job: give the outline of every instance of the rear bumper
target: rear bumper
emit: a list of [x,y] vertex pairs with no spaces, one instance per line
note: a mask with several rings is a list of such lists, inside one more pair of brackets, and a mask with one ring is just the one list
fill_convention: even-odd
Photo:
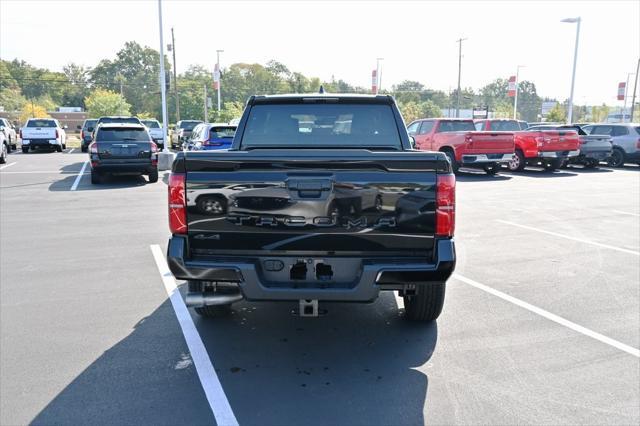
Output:
[[157,165],[152,165],[150,161],[144,162],[125,162],[109,163],[101,162],[95,165],[92,160],[91,169],[100,173],[136,173],[147,174],[157,170]]
[[[248,300],[314,300],[360,302],[369,302],[376,299],[380,291],[401,289],[407,285],[428,285],[434,282],[445,282],[454,271],[456,259],[455,252],[454,240],[438,240],[433,260],[406,260],[378,258],[363,259],[355,282],[336,285],[330,282],[315,285],[306,281],[281,283],[271,283],[264,280],[261,268],[261,259],[253,257],[225,257],[189,259],[187,255],[187,237],[178,235],[174,235],[169,242],[167,257],[169,267],[176,278],[184,280],[221,281],[237,282],[244,297]],[[324,258],[330,263],[330,258]]]
[[640,162],[640,151],[636,151],[636,152],[629,153],[625,153],[625,161],[628,162]]
[[60,141],[52,139],[23,139],[22,141],[22,145],[24,146],[37,147],[52,147],[59,146],[61,145]]
[[538,153],[538,157],[544,159],[555,159],[575,157],[580,154],[580,150],[574,150],[572,151],[541,151]]
[[591,151],[585,150],[581,150],[579,156],[577,156],[577,159],[592,159],[601,161],[605,160],[611,156],[612,150],[611,149],[607,150]]
[[512,153],[494,154],[463,154],[461,158],[461,162],[466,165],[473,164],[500,163],[507,163],[512,160],[514,154]]

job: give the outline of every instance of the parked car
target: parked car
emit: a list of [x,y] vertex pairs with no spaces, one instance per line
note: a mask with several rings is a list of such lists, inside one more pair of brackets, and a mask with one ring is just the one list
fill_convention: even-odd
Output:
[[17,149],[17,141],[18,137],[17,136],[16,131],[13,125],[8,119],[4,118],[0,118],[0,132],[4,134],[7,143],[9,148],[8,152],[10,152]]
[[591,135],[606,135],[611,137],[613,148],[611,155],[608,161],[609,165],[613,167],[621,167],[626,163],[635,163],[640,165],[640,124],[636,123],[606,124],[601,123],[582,127],[584,131]]
[[10,151],[10,144],[7,139],[4,133],[0,131],[0,164],[4,164],[7,160],[8,154]]
[[578,156],[571,157],[567,160],[566,165],[573,164],[580,164],[588,168],[597,168],[600,162],[606,160],[611,157],[612,151],[612,142],[611,137],[604,135],[590,135],[585,132],[580,125],[573,124],[571,125],[564,125],[556,126],[548,125],[534,126],[529,130],[560,130],[564,129],[571,130],[575,130],[578,134],[580,142],[580,151]]
[[81,128],[80,136],[81,142],[81,152],[87,152],[89,144],[92,142],[92,134],[96,126],[98,119],[88,119],[84,121],[84,122]]
[[[179,152],[172,166],[168,196],[170,238],[167,254],[169,267],[176,278],[189,281],[185,302],[203,316],[216,316],[229,312],[231,304],[241,300],[298,301],[300,316],[317,316],[321,301],[372,302],[383,291],[398,291],[404,299],[406,319],[430,322],[438,317],[443,307],[446,282],[455,268],[454,226],[455,218],[455,180],[450,163],[442,152],[415,152],[412,147],[395,102],[391,96],[314,94],[308,95],[252,96],[248,101],[231,149],[217,151]],[[194,191],[209,191],[213,196],[229,185],[247,185],[229,194],[228,212],[222,218],[212,218],[210,212],[187,207]],[[400,188],[407,203],[380,195]],[[252,185],[271,184],[263,189]],[[322,102],[324,95],[332,101]]]
[[515,154],[507,166],[510,171],[522,171],[527,165],[544,167],[548,171],[556,170],[572,157],[577,157],[580,153],[580,142],[576,130],[532,130],[533,126],[524,131],[520,130],[520,125],[516,120],[500,119],[486,119],[484,120],[476,120],[475,125],[477,130],[486,131],[493,131],[497,130],[504,131],[510,129],[514,132]]
[[95,131],[95,137],[89,148],[89,152],[91,168],[91,184],[100,184],[106,174],[124,174],[147,175],[150,183],[158,182],[157,154],[158,150],[157,145],[153,142],[145,126],[133,123],[106,123],[98,126]]
[[65,130],[67,126],[61,126],[58,120],[50,118],[30,118],[20,130],[21,146],[23,154],[38,148],[44,148],[61,152],[66,148],[66,134]]
[[514,153],[514,134],[510,132],[477,132],[471,119],[423,119],[411,123],[407,128],[408,132],[415,140],[415,147],[420,150],[439,151],[445,153],[451,162],[454,172],[463,167],[483,168],[487,174],[496,174],[502,165],[511,161]]
[[160,150],[164,148],[164,140],[163,129],[161,125],[158,120],[152,119],[142,119],[142,124],[146,126],[148,130],[151,137],[156,144]]
[[183,149],[188,150],[211,150],[230,149],[237,126],[224,123],[200,123],[193,130],[190,139],[182,145]]
[[200,120],[182,120],[177,122],[175,127],[171,135],[171,148],[176,149],[180,149],[183,143],[189,140],[192,134],[193,129],[199,124],[204,122]]

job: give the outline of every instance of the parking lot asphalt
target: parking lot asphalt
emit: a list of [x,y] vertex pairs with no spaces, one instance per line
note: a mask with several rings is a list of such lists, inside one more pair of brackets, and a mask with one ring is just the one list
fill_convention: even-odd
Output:
[[640,168],[585,170],[576,168],[549,173],[534,169],[515,175],[506,172],[493,178],[477,173],[464,173],[458,177],[456,238],[458,263],[455,277],[449,281],[443,314],[436,322],[424,325],[407,322],[396,298],[387,292],[374,304],[322,304],[328,313],[316,319],[293,316],[294,303],[237,303],[230,317],[213,320],[190,316],[223,389],[208,401],[190,349],[194,336],[184,334],[164,286],[151,247],[157,245],[164,251],[168,237],[165,183],[147,184],[145,178],[114,178],[99,186],[90,185],[87,169],[80,174],[88,155],[68,150],[64,153],[12,154],[0,170],[0,424],[215,424],[217,398],[227,401],[239,423],[267,425],[312,424],[386,425],[407,424],[639,424],[640,416]]

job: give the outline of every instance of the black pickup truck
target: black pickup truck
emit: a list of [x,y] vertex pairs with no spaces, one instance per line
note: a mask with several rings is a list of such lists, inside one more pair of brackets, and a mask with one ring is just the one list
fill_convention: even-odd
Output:
[[298,301],[301,316],[317,316],[319,301],[373,302],[382,290],[397,291],[403,296],[407,319],[429,321],[438,318],[444,302],[445,284],[455,267],[454,227],[455,219],[455,179],[449,162],[443,153],[415,151],[395,102],[391,96],[312,94],[260,96],[251,97],[242,116],[231,148],[227,151],[178,152],[169,180],[169,222],[172,235],[168,247],[168,264],[176,278],[188,281],[187,304],[203,316],[217,316],[229,311],[231,304],[244,299],[252,301]]

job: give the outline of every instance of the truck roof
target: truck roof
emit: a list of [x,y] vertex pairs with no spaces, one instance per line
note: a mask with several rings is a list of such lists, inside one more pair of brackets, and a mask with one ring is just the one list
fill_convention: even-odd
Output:
[[132,128],[141,129],[143,130],[147,128],[144,125],[136,123],[128,123],[121,122],[117,123],[101,123],[99,126],[100,129],[111,128]]
[[351,103],[386,104],[392,104],[394,101],[392,96],[388,95],[375,95],[348,93],[347,94],[337,93],[308,93],[306,94],[290,94],[268,95],[259,95],[251,96],[248,101],[249,105],[259,104],[298,103],[303,103],[307,102],[312,103],[320,101],[336,103],[344,102]]

